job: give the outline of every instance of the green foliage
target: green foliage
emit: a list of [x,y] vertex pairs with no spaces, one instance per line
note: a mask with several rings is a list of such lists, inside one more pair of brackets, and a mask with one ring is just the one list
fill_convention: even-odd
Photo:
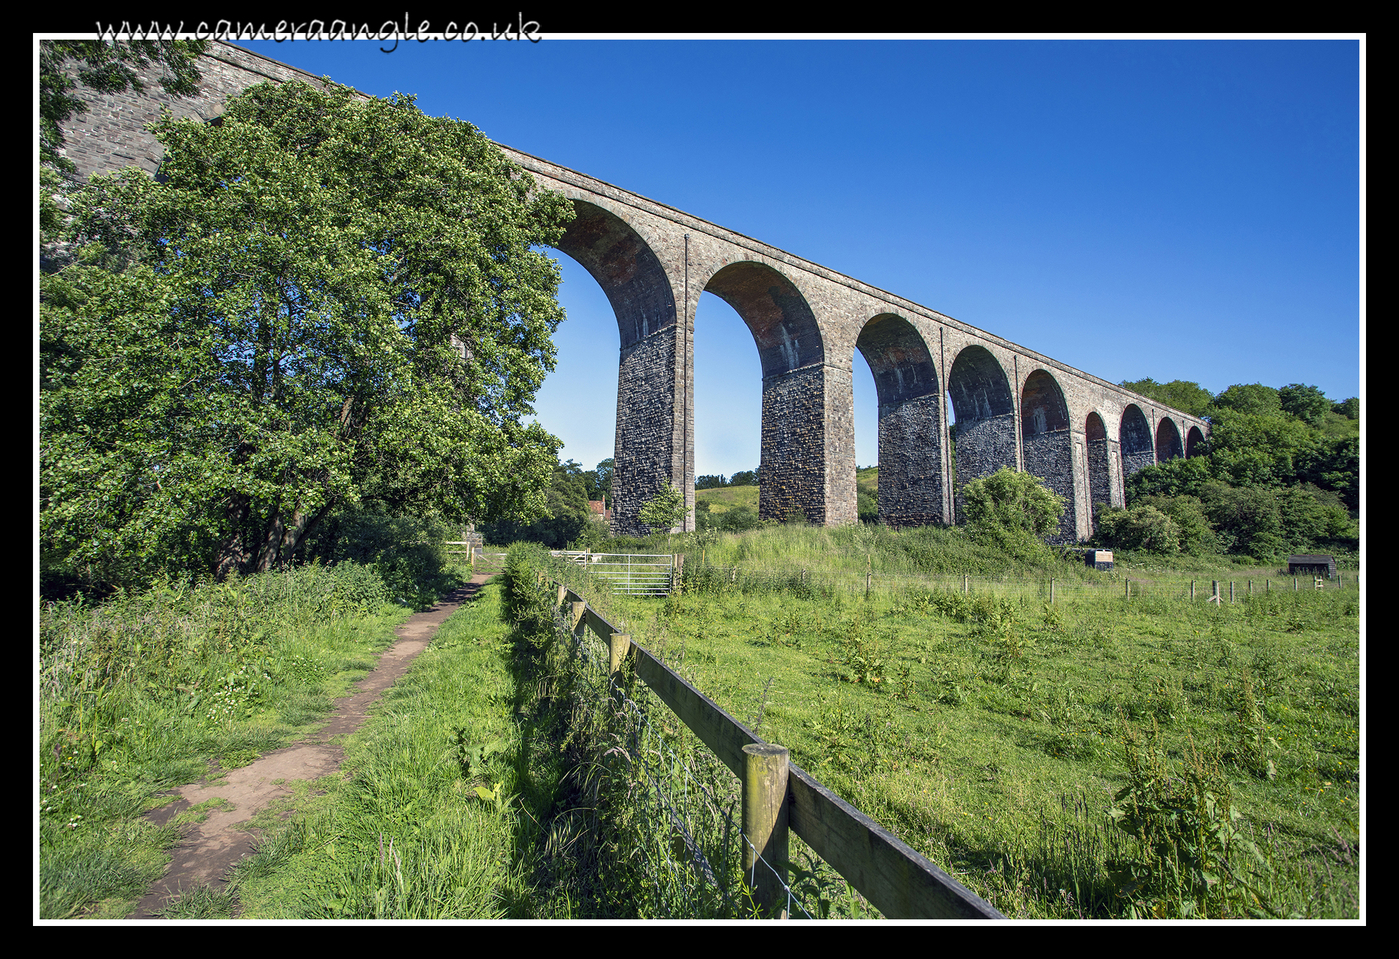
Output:
[[1280,412],[1282,408],[1279,390],[1256,383],[1254,384],[1236,384],[1229,387],[1214,398],[1215,410],[1231,410],[1239,413],[1259,415]]
[[1197,417],[1207,416],[1214,399],[1213,395],[1198,384],[1193,382],[1177,380],[1162,384],[1149,378],[1136,381],[1123,381],[1120,386],[1162,403],[1173,408]]
[[1228,780],[1220,770],[1218,760],[1204,758],[1191,742],[1183,762],[1174,767],[1167,759],[1155,726],[1146,738],[1126,725],[1123,734],[1128,783],[1117,792],[1108,816],[1137,841],[1137,856],[1108,865],[1126,900],[1129,918],[1265,918],[1275,913],[1257,891],[1258,873],[1269,868],[1257,846],[1244,834],[1240,813],[1234,804]]
[[1096,524],[1096,536],[1106,545],[1112,548],[1169,555],[1181,551],[1182,531],[1172,518],[1153,505],[1139,503],[1129,509],[1106,507],[1099,512]]
[[407,96],[361,102],[347,88],[293,84],[256,86],[230,101],[220,124],[164,118],[154,128],[167,153],[159,182],[135,170],[94,180],[72,199],[68,240],[85,248],[83,260],[41,280],[40,541],[46,575],[92,585],[147,582],[162,571],[203,576],[263,570],[288,562],[302,539],[336,511],[367,501],[397,515],[525,516],[540,508],[558,440],[523,419],[554,356],[550,335],[559,321],[557,266],[536,249],[556,241],[570,212],[566,200],[534,191],[531,181],[469,124],[424,116]]
[[660,488],[656,494],[638,513],[638,519],[654,531],[670,531],[683,523],[688,511],[685,494],[668,479]]
[[878,499],[876,494],[864,489],[858,489],[857,494],[857,515],[861,523],[872,524],[878,522]]
[[697,503],[697,527],[705,529],[710,529],[737,533],[760,528],[763,524],[757,511],[751,507],[744,505],[733,506],[721,513],[712,512],[707,508],[702,511],[698,511],[701,504]]
[[967,526],[977,535],[994,542],[1017,554],[1032,553],[1043,549],[1043,539],[1057,529],[1064,510],[1064,500],[1045,485],[1042,480],[1029,474],[1003,467],[992,475],[969,482],[963,488]]
[[1313,427],[1320,427],[1324,421],[1325,415],[1331,408],[1331,403],[1318,387],[1301,384],[1288,384],[1278,390],[1280,406],[1283,411],[1307,423]]
[[563,549],[578,541],[594,546],[608,537],[606,526],[594,519],[589,507],[589,478],[597,475],[584,472],[576,462],[570,460],[555,467],[543,509],[537,516],[527,521],[506,519],[481,525],[482,531],[490,541],[500,543],[527,541],[541,544],[551,549]]

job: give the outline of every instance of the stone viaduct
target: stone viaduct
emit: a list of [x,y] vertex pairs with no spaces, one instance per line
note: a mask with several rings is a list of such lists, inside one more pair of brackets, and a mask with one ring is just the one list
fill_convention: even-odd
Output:
[[[1125,478],[1145,465],[1192,454],[1208,433],[1208,424],[994,335],[771,246],[545,160],[501,147],[544,187],[570,197],[578,214],[558,247],[585,267],[603,288],[617,315],[620,349],[614,477],[614,527],[620,532],[640,532],[636,513],[668,478],[694,502],[693,331],[699,294],[710,291],[731,305],[752,332],[763,370],[759,514],[768,519],[800,514],[813,524],[840,525],[857,521],[852,370],[854,351],[861,351],[875,377],[878,401],[880,521],[899,526],[955,522],[958,485],[1008,466],[1040,476],[1067,501],[1059,541],[1087,539],[1095,503],[1123,504]],[[172,103],[150,84],[145,95],[89,96],[89,112],[65,129],[66,151],[83,176],[134,164],[155,173],[161,148],[143,128],[167,105],[178,116],[217,117],[226,99],[256,82],[320,79],[230,44],[215,43],[202,61],[202,96]]]

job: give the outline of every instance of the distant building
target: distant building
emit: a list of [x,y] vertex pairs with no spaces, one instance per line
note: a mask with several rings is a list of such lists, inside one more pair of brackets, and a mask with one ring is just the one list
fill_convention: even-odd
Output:
[[613,510],[605,507],[605,501],[588,501],[588,506],[590,514],[590,518],[598,522],[610,524],[613,517]]
[[1334,579],[1336,575],[1336,564],[1333,556],[1324,554],[1297,554],[1288,556],[1288,574],[1293,575],[1305,575],[1320,576],[1330,579]]

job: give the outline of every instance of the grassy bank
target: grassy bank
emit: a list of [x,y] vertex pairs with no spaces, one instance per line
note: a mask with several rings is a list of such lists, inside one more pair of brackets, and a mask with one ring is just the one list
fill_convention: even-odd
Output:
[[200,588],[165,584],[139,595],[119,595],[96,607],[76,602],[43,605],[40,611],[38,682],[38,773],[39,909],[41,918],[122,917],[163,870],[183,819],[157,829],[142,814],[170,799],[162,792],[207,776],[214,768],[234,769],[307,733],[332,707],[333,701],[372,667],[375,655],[393,641],[393,629],[410,611],[394,604],[385,583],[369,568],[346,564],[330,569],[310,567]]

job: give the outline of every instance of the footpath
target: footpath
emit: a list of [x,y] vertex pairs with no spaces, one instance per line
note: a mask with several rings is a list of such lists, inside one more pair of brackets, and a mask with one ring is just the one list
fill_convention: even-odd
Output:
[[345,757],[340,738],[359,729],[366,721],[369,707],[404,674],[414,658],[425,649],[441,625],[489,579],[491,574],[477,574],[470,583],[426,611],[415,614],[395,630],[398,640],[381,654],[374,669],[339,701],[328,722],[310,737],[263,756],[251,764],[220,775],[217,769],[205,781],[180,787],[177,800],[147,814],[150,820],[160,825],[193,806],[218,798],[226,801],[185,832],[164,877],[154,885],[127,918],[154,920],[169,900],[202,885],[221,891],[230,868],[252,852],[258,836],[241,827],[274,801],[292,795],[291,782],[314,780],[337,770]]

